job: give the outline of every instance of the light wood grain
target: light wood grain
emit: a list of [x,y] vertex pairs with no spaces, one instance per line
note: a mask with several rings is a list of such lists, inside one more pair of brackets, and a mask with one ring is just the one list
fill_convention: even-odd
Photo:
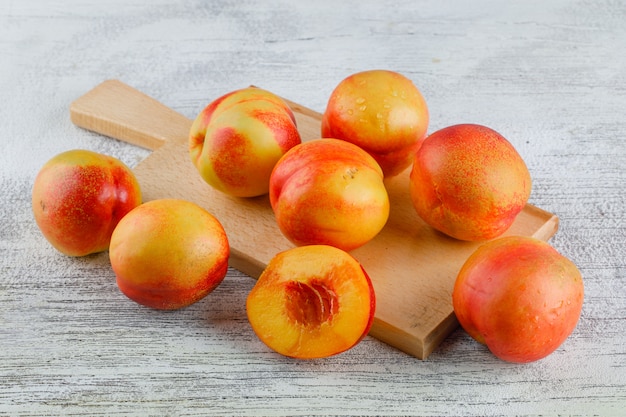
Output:
[[168,142],[187,143],[190,124],[190,120],[181,114],[170,109],[161,103],[133,88],[116,80],[109,80],[100,84],[71,104],[70,109],[70,117],[73,123],[80,126],[101,134],[152,150],[156,149]]
[[[201,179],[190,159],[186,140],[192,121],[119,81],[109,79],[72,103],[70,110],[72,121],[81,127],[156,150],[133,169],[141,185],[145,201],[163,198],[178,198],[198,203],[218,218],[226,230],[231,247],[230,265],[256,279],[274,255],[294,246],[278,230],[267,196],[246,199],[231,197],[213,189]],[[352,252],[372,278],[377,297],[377,309],[370,335],[421,359],[425,359],[457,326],[451,302],[451,292],[457,272],[470,254],[479,246],[480,242],[463,242],[447,237],[427,226],[415,213],[409,196],[408,169],[398,176],[385,181],[391,204],[389,220],[381,232],[370,242]],[[547,240],[557,231],[558,217],[528,204],[505,234],[526,235]],[[321,115],[301,105],[288,101],[292,107],[302,139],[306,141],[319,137]],[[152,139],[151,132],[160,135]]]

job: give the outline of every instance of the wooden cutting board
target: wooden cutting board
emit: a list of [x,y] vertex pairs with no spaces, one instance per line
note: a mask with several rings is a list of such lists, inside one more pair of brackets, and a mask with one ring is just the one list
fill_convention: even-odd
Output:
[[[274,255],[293,246],[278,230],[267,196],[251,198],[233,198],[215,190],[203,181],[190,160],[187,146],[188,134],[192,121],[148,96],[117,80],[107,80],[70,104],[71,120],[78,126],[154,151],[134,168],[146,201],[162,198],[179,198],[198,203],[219,219],[226,231],[231,245],[230,265],[256,279]],[[409,168],[403,174],[386,181],[391,205],[389,222],[375,239],[352,253],[361,263],[371,277],[377,295],[377,309],[370,335],[420,359],[425,359],[458,325],[452,308],[451,293],[458,270],[479,244],[455,240],[433,230],[418,217],[411,204],[408,187]],[[532,236],[546,241],[553,236],[559,226],[557,216],[528,204],[506,234]],[[303,141],[319,138],[321,115],[298,104],[287,101],[294,111]]]

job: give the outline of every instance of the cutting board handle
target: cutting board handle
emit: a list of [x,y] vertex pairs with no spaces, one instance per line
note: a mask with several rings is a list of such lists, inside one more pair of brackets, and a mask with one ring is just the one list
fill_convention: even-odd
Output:
[[166,142],[177,141],[184,144],[188,139],[189,131],[192,121],[183,115],[171,109],[163,104],[139,91],[117,80],[107,80],[98,85],[90,91],[77,99],[70,105],[70,118],[75,125],[101,134],[152,150],[159,148]]

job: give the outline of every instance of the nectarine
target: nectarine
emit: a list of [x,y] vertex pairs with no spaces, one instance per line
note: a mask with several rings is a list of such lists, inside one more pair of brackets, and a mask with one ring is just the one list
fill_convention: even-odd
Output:
[[365,244],[378,234],[388,220],[390,205],[381,169],[374,159],[362,149],[351,143],[335,139],[317,139],[297,145],[285,154],[276,165],[270,177],[270,202],[280,230],[290,241],[297,245],[321,244],[330,245],[349,251]]
[[508,229],[527,202],[531,191],[531,176],[524,161],[514,147],[499,133],[487,127],[473,124],[462,124],[444,128],[428,136],[415,156],[409,184],[412,202],[419,216],[432,227],[450,236],[461,240],[474,241],[488,240],[500,236]]
[[114,229],[122,217],[141,203],[142,199],[140,186],[133,172],[120,160],[111,156],[90,151],[77,149],[64,152],[55,156],[44,165],[36,176],[32,191],[32,208],[35,220],[43,235],[58,251],[70,256],[82,256],[107,250]]
[[161,199],[147,202],[128,213],[117,226],[112,235],[109,256],[119,289],[129,298],[140,304],[157,309],[171,310],[186,307],[202,299],[217,287],[226,275],[230,250],[226,234],[222,226],[216,218],[203,208],[189,201],[174,199]]
[[527,237],[511,236],[496,239],[481,246],[470,256],[460,270],[453,289],[452,300],[455,313],[462,327],[476,340],[487,345],[493,354],[506,361],[522,363],[539,360],[556,350],[572,332],[577,325],[583,304],[584,290],[582,277],[574,263],[559,253],[546,242]]
[[421,93],[411,80],[397,72],[386,70],[370,70],[353,74],[341,81],[332,92],[322,118],[321,133],[322,137],[341,139],[353,143],[370,153],[380,165],[386,177],[395,176],[410,166],[414,156],[426,134],[429,121],[429,115],[427,105]]
[[372,324],[375,310],[375,294],[370,278],[358,262],[346,252],[334,247],[323,245],[314,245],[293,248],[277,254],[270,262],[247,297],[247,315],[252,328],[262,342],[275,351],[286,356],[304,359],[321,358],[341,353],[353,347],[367,335]]
[[294,115],[288,105],[281,98],[270,92],[259,88],[251,87],[226,94],[210,103],[197,117],[190,130],[189,149],[191,159],[204,180],[213,187],[227,194],[240,197],[251,197],[266,194],[269,188],[269,178],[274,165],[287,150],[301,142]]

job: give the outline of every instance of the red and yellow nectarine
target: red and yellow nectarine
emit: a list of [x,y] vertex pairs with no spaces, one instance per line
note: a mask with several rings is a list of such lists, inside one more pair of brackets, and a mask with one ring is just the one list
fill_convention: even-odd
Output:
[[217,287],[223,280],[227,272],[230,250],[226,233],[218,220],[203,208],[189,201],[173,199],[161,199],[147,202],[128,213],[117,226],[112,235],[109,255],[112,268],[116,276],[118,287],[129,298],[140,304],[157,309],[171,310],[188,306],[202,299]]
[[418,214],[427,224],[448,235],[461,240],[474,241],[488,240],[499,236],[507,230],[527,203],[531,190],[531,178],[524,161],[512,145],[501,135],[488,127],[472,124],[462,124],[444,128],[428,136],[417,153],[410,176],[410,193],[413,204]]
[[421,93],[411,80],[397,72],[385,70],[370,70],[353,74],[341,81],[332,92],[322,118],[321,131],[322,137],[341,139],[355,144],[370,153],[380,165],[386,177],[395,176],[410,166],[414,156],[426,134],[429,121],[429,115],[427,105]]
[[572,332],[577,325],[583,304],[584,288],[582,277],[574,263],[559,253],[547,243],[534,238],[512,236],[496,239],[482,245],[469,257],[460,270],[453,289],[452,300],[455,313],[462,327],[476,340],[486,345],[495,356],[507,361],[521,363],[535,361],[545,357],[558,348]]
[[112,232],[122,217],[142,202],[140,186],[132,171],[118,159],[111,156],[85,150],[70,150],[54,156],[41,169],[35,179],[32,191],[32,208],[35,220],[45,238],[59,251],[70,256],[81,256],[104,251],[108,249]]
[[356,145],[336,139],[318,139],[297,145],[285,154],[276,165],[270,178],[270,202],[280,230],[290,241],[297,245],[321,244],[330,245],[349,251],[365,244],[378,234],[388,219],[390,206],[380,167],[372,157]]
[[213,101],[197,116],[190,130],[189,149],[191,159],[204,180],[213,187],[227,194],[240,197],[250,197],[266,194],[269,188],[269,178],[274,165],[287,150],[301,142],[294,115],[290,108],[282,99],[270,92],[259,88],[251,87],[231,92]]

